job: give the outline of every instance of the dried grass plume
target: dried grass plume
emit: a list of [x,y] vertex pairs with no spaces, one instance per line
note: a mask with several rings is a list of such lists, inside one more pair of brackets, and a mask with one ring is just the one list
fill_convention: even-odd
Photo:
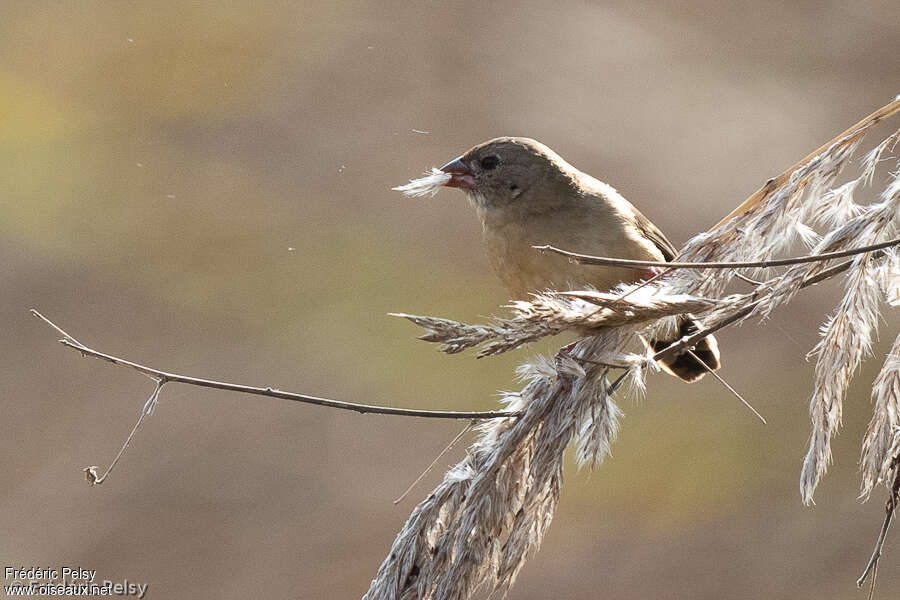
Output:
[[[889,172],[877,203],[859,204],[857,192],[874,184],[877,166],[891,161],[900,130],[884,138],[863,159],[849,182],[837,182],[868,131],[900,110],[900,98],[873,113],[769,182],[713,228],[690,239],[679,254],[678,262],[715,264],[704,268],[670,267],[652,280],[611,290],[548,291],[510,304],[511,315],[482,324],[464,324],[451,319],[401,314],[424,330],[421,339],[439,344],[443,352],[454,353],[479,346],[481,356],[498,354],[547,336],[570,330],[583,337],[576,345],[523,368],[525,387],[505,400],[521,416],[487,422],[466,456],[414,510],[398,534],[364,598],[368,600],[426,599],[461,600],[480,594],[502,597],[509,591],[527,556],[538,548],[552,518],[561,491],[563,458],[566,447],[574,441],[578,463],[598,465],[607,457],[618,430],[621,413],[611,394],[623,379],[639,390],[644,388],[644,376],[671,347],[651,357],[636,350],[638,336],[650,337],[674,315],[692,312],[704,325],[704,330],[681,340],[676,346],[688,348],[712,331],[751,319],[763,320],[807,287],[824,279],[845,275],[844,292],[833,314],[825,320],[816,353],[815,382],[810,401],[811,439],[800,477],[801,500],[810,502],[831,458],[831,441],[839,426],[846,389],[861,360],[870,352],[881,307],[900,304],[900,262],[895,248],[900,208],[900,172]],[[900,461],[900,336],[873,386],[874,411],[861,451],[862,494],[867,497],[877,484],[890,485]],[[773,260],[799,240],[815,255],[845,250],[851,259],[812,256],[777,273],[770,269],[722,267],[714,263],[750,263]],[[412,196],[434,194],[446,180],[438,170],[395,189]],[[744,278],[743,291],[729,291],[735,278]],[[623,370],[615,384],[608,383],[613,369]]]

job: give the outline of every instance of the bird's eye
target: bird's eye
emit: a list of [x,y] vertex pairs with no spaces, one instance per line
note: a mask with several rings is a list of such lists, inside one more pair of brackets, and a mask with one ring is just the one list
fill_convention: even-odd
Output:
[[492,170],[498,166],[500,161],[498,157],[493,155],[483,158],[480,162],[480,166],[485,170]]

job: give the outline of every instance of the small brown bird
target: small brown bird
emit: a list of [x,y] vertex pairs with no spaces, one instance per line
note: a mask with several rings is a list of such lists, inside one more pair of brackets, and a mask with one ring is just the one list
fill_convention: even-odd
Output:
[[[474,205],[482,222],[485,247],[490,263],[513,297],[523,299],[531,293],[548,289],[571,290],[589,286],[605,291],[623,282],[633,282],[650,275],[644,270],[575,264],[562,256],[537,251],[532,246],[548,244],[574,252],[610,257],[657,261],[672,261],[677,252],[661,231],[612,187],[577,169],[545,145],[529,138],[501,137],[480,144],[440,168],[443,185],[462,189]],[[663,369],[688,382],[696,381],[707,372],[706,368],[686,351],[661,363]],[[665,340],[656,339],[649,342],[654,351],[659,351],[674,341],[698,330],[699,324],[689,314],[679,318],[677,329]],[[709,335],[692,350],[710,369],[719,369],[720,361],[716,339]]]

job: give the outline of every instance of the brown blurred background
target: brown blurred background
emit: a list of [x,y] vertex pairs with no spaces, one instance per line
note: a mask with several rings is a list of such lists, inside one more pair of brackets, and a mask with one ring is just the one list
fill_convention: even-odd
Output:
[[[449,456],[399,507],[390,503],[459,430],[461,423],[363,415],[172,385],[107,483],[90,489],[80,468],[109,465],[153,385],[134,373],[82,358],[55,343],[56,334],[27,314],[35,306],[89,345],[164,369],[363,402],[422,408],[485,409],[496,407],[495,390],[512,388],[512,368],[535,349],[492,359],[441,355],[389,310],[471,319],[497,312],[506,299],[482,257],[477,220],[460,193],[448,189],[433,199],[410,200],[389,189],[486,139],[503,134],[537,137],[584,170],[612,183],[666,231],[676,245],[711,225],[771,176],[900,92],[900,11],[895,0],[844,2],[539,3],[273,2],[3,2],[0,6],[0,219],[2,468],[0,559],[4,566],[77,566],[98,570],[98,578],[150,583],[149,598],[357,598],[363,594],[404,518],[460,453]],[[834,283],[809,292],[762,327],[752,324],[722,334],[726,377],[770,419],[764,427],[711,379],[690,387],[656,375],[643,402],[622,401],[626,415],[613,459],[593,473],[570,468],[559,511],[543,547],[525,568],[510,598],[859,598],[855,579],[868,557],[883,515],[881,492],[867,505],[856,500],[858,447],[870,412],[869,387],[899,321],[889,315],[878,346],[851,389],[832,467],[811,509],[800,505],[797,480],[809,430],[807,405],[813,366],[802,359],[840,288]],[[900,532],[891,532],[880,574],[879,598],[900,596]]]

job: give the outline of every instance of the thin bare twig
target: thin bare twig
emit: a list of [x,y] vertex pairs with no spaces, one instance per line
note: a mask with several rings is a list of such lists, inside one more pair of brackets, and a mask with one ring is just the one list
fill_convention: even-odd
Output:
[[430,472],[440,459],[450,451],[475,425],[477,421],[473,420],[468,423],[434,459],[423,471],[392,504],[396,505],[403,501],[419,482]]
[[734,273],[734,277],[735,277],[751,285],[758,286],[762,285],[763,282],[756,280],[739,273]]
[[102,476],[98,476],[98,471],[96,466],[87,467],[83,469],[85,473],[87,480],[91,486],[102,484],[110,474],[124,454],[134,437],[143,422],[144,418],[150,414],[166,381],[160,378],[141,412],[137,421],[117,454],[105,472]]
[[36,310],[32,308],[31,313],[53,328],[63,336],[60,343],[79,352],[83,355],[94,357],[119,366],[129,368],[159,381],[171,382],[275,398],[364,413],[413,417],[455,419],[489,419],[517,417],[522,413],[515,411],[439,411],[386,407],[341,401],[284,391],[268,387],[257,387],[205,379],[172,373],[150,367],[92,349],[78,341]]
[[622,294],[615,300],[616,302],[620,301],[624,299],[631,294],[657,280],[667,273],[667,269],[662,269],[657,272],[652,276],[626,291]]
[[[872,579],[868,596],[868,600],[872,600],[874,595],[875,585],[877,578],[877,571],[878,563],[882,554],[883,546],[897,506],[900,501],[900,469],[895,465],[895,472],[893,480],[885,507],[886,515],[872,554],[862,574],[856,582],[858,587],[861,587],[867,577],[871,574]],[[895,458],[895,462],[899,460]]]
[[606,392],[608,396],[612,396],[618,389],[624,381],[629,372],[626,369],[607,387]]
[[660,267],[668,269],[724,269],[747,268],[762,268],[784,266],[804,263],[825,261],[879,250],[900,244],[900,237],[890,240],[858,248],[805,256],[759,261],[692,262],[674,262],[635,260],[595,256],[576,253],[560,249],[551,245],[533,246],[536,250],[553,252],[567,257],[579,264],[603,266],[646,268],[655,267]]
[[700,363],[706,370],[730,392],[742,402],[763,424],[767,424],[766,420],[749,402],[715,371],[708,366],[696,353],[689,349],[687,353]]

